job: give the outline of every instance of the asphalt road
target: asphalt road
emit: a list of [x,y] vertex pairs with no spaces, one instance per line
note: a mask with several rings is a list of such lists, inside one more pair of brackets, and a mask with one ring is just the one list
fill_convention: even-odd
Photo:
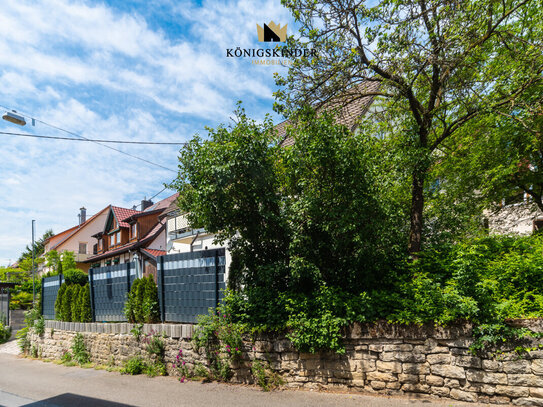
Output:
[[394,407],[399,406],[444,407],[453,406],[473,407],[482,405],[403,396],[399,397],[373,396],[355,394],[318,392],[295,390],[264,392],[257,387],[214,383],[203,384],[198,382],[181,383],[172,377],[163,377],[149,378],[145,376],[129,376],[107,371],[64,366],[27,359],[7,353],[0,353],[0,407],[54,407],[59,406],[100,407],[149,406],[157,407],[182,406],[200,406],[204,407],[223,406],[243,407],[248,406],[306,406],[310,407],[325,406],[335,406]]

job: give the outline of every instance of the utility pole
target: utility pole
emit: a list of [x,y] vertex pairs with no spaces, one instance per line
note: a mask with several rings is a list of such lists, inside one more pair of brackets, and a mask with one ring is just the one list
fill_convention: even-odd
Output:
[[35,244],[35,232],[34,234],[35,227],[35,220],[32,220],[32,268],[33,288],[33,307],[35,307],[35,299],[36,295],[35,284],[35,275],[34,260],[35,252],[34,254]]

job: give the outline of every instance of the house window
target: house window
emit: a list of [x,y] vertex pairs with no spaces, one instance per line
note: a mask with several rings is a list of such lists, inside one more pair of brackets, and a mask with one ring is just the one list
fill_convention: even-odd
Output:
[[131,234],[132,238],[136,238],[137,236],[137,223],[133,223],[135,224],[131,225]]
[[115,235],[113,234],[111,235],[110,236],[110,247],[114,246],[115,244]]
[[87,243],[81,242],[79,244],[79,254],[87,254]]
[[113,264],[119,264],[120,262],[120,257],[117,257],[113,259]]
[[116,233],[116,244],[120,244],[121,242],[121,233],[120,231]]

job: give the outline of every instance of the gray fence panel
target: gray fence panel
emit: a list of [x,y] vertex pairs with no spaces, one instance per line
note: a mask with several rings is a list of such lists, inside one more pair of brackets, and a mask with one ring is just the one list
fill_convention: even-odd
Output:
[[55,309],[54,307],[60,285],[64,282],[63,275],[58,275],[56,276],[43,278],[42,295],[42,314],[45,319],[55,319]]
[[215,307],[222,298],[222,292],[226,287],[224,279],[225,269],[225,248],[194,252],[173,254],[159,257],[157,262],[159,271],[159,296],[162,319],[169,322],[195,323],[198,315],[209,313],[207,309]]
[[5,288],[0,288],[0,322],[4,325],[8,325],[10,324],[9,317],[9,304],[10,298],[9,289]]
[[[92,273],[92,302],[94,319],[98,322],[103,321],[126,321],[124,313],[124,307],[128,292],[135,278],[135,263],[125,263],[116,265],[91,269],[89,272],[89,277]],[[127,283],[127,273],[129,274],[130,286]]]

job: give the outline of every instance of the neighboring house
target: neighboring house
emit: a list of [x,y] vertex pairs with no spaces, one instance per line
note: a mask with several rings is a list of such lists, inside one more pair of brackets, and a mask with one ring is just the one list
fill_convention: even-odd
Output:
[[142,201],[142,210],[140,211],[113,206],[108,206],[104,228],[93,235],[96,240],[94,255],[88,258],[85,262],[92,267],[100,267],[131,262],[136,262],[136,271],[139,276],[156,275],[156,265],[157,257],[166,253],[165,219],[159,218],[172,202],[177,198],[177,193],[155,204],[150,201]]
[[533,201],[528,196],[524,196],[522,201],[509,203],[503,201],[501,207],[495,210],[486,210],[484,214],[488,222],[488,229],[490,233],[497,234],[513,234],[528,235],[543,228],[543,213]]
[[[43,258],[50,250],[55,250],[61,254],[66,251],[70,251],[74,253],[77,267],[87,273],[89,266],[85,261],[92,255],[93,235],[104,228],[106,212],[108,207],[103,209],[87,220],[86,217],[86,209],[82,207],[78,216],[80,221],[78,225],[52,236],[45,240]],[[45,261],[38,266],[38,275],[42,275],[52,270],[46,265]]]

